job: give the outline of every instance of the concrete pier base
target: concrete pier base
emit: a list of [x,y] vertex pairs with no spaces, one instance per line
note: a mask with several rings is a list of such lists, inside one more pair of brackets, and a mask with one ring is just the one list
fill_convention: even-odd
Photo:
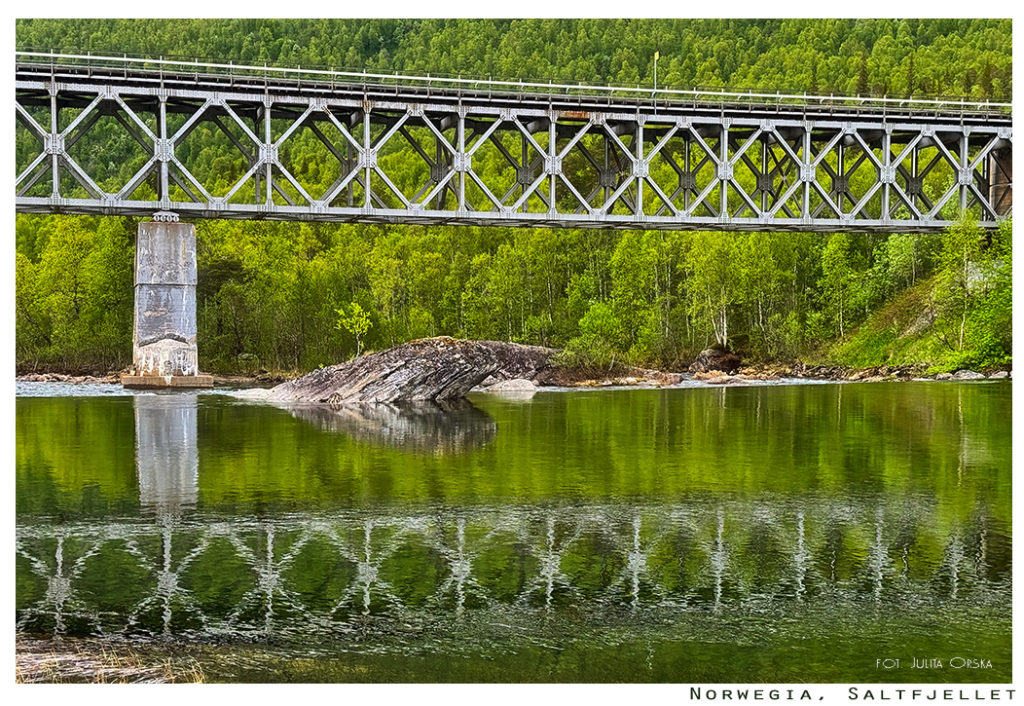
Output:
[[200,374],[198,369],[196,309],[197,266],[195,228],[192,224],[166,221],[151,221],[138,224],[135,265],[135,305],[132,372],[122,377],[122,384],[133,387],[212,387],[212,377]]
[[214,386],[213,376],[201,374],[190,376],[168,376],[164,377],[151,375],[143,376],[125,374],[121,376],[121,382],[124,387],[135,388],[209,388]]

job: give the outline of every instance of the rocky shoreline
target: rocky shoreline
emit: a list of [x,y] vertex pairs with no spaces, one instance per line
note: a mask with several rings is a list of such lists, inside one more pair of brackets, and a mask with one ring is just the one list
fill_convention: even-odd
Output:
[[566,380],[555,385],[561,387],[604,387],[643,386],[664,387],[678,385],[692,381],[713,385],[737,385],[787,381],[855,382],[972,380],[1012,378],[1012,373],[1006,370],[994,371],[989,374],[963,369],[953,373],[925,374],[926,366],[879,366],[867,368],[849,368],[838,366],[810,366],[802,364],[788,365],[758,363],[741,366],[732,373],[716,370],[681,373],[639,369],[602,377],[591,376],[583,379],[572,379],[569,373]]
[[[1012,372],[1005,370],[993,371],[988,374],[964,369],[953,373],[925,374],[926,366],[879,366],[867,368],[796,364],[754,363],[740,366],[733,374],[715,370],[691,373],[622,367],[604,373],[591,369],[552,368],[542,379],[517,378],[489,379],[472,389],[476,391],[522,391],[546,387],[572,387],[589,388],[612,387],[670,387],[693,381],[713,385],[738,385],[787,380],[846,382],[873,382],[892,381],[1012,379]],[[16,375],[17,382],[35,382],[77,384],[120,384],[120,371],[97,375],[80,375],[49,372]],[[263,387],[296,379],[301,376],[274,375],[265,373],[256,376],[234,375],[214,375],[215,386],[232,388]]]

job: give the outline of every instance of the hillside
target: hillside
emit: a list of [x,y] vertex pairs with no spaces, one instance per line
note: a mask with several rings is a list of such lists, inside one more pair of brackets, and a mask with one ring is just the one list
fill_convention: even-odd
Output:
[[[957,309],[957,303],[948,301],[948,284],[941,273],[927,278],[901,292],[875,311],[846,338],[826,345],[818,355],[826,363],[862,368],[881,366],[924,365],[929,373],[953,371],[963,368],[988,371],[1009,366],[1012,362],[1011,313],[1011,293],[1008,268],[1004,262],[989,262],[970,267],[970,296],[975,299],[965,318]],[[958,347],[960,322],[964,322],[964,346]]]
[[[990,258],[993,244],[966,219],[957,242],[939,234],[830,234],[607,231],[206,221],[197,223],[199,269],[198,318],[201,365],[212,372],[306,371],[413,339],[444,335],[567,348],[569,358],[582,365],[628,364],[679,370],[711,343],[726,340],[754,360],[789,360],[816,355],[866,360],[880,350],[867,333],[876,312],[939,272],[952,273],[956,256],[966,246],[970,262]],[[1011,96],[1011,22],[1003,20],[18,20],[16,30],[18,48],[195,57],[234,61],[625,83],[652,83],[654,51],[660,51],[659,85],[705,85],[905,96],[943,94],[1007,101]],[[19,215],[16,220],[16,356],[20,368],[106,371],[130,363],[135,219]],[[105,189],[117,189],[150,158],[114,120],[105,116],[76,143],[74,155]],[[958,300],[969,314],[944,345],[954,356],[989,361],[1010,356],[1008,331],[998,302],[971,295]],[[247,162],[214,125],[200,122],[180,150],[190,169],[216,196],[224,194],[247,169]],[[286,158],[297,180],[320,193],[339,177],[339,165],[308,130],[289,139]],[[387,172],[397,184],[414,183],[417,159],[409,146],[385,156]],[[16,174],[40,154],[40,141],[22,126],[16,133]],[[949,187],[953,174],[936,168],[922,186],[934,201]],[[901,355],[945,362],[939,351],[911,347],[894,334]],[[496,150],[488,159],[474,159],[474,170],[508,169]],[[1009,223],[996,239],[1009,262]],[[822,355],[820,341],[845,341]]]

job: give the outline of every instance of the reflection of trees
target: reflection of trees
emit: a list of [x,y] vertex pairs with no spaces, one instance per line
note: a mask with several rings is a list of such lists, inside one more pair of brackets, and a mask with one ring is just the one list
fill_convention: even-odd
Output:
[[[540,395],[527,405],[509,405],[483,394],[473,402],[482,409],[430,417],[343,417],[319,410],[320,420],[312,424],[269,406],[236,404],[214,396],[201,396],[197,412],[200,495],[205,509],[245,512],[271,504],[296,510],[407,499],[461,504],[505,496],[528,503],[573,497],[597,503],[608,497],[678,498],[699,495],[803,499],[808,496],[877,498],[888,505],[902,498],[930,497],[948,520],[967,521],[979,502],[994,521],[1010,523],[1010,397],[1006,384],[879,383],[875,384],[588,392]],[[17,403],[17,505],[18,513],[80,515],[137,512],[139,497],[132,402],[125,398],[20,399]],[[914,541],[935,556],[942,539],[923,533]],[[337,428],[338,434],[322,433],[320,424]],[[468,453],[463,460],[447,450]],[[836,402],[842,389],[842,413]]]
[[291,406],[285,408],[294,416],[313,424],[321,430],[344,434],[357,441],[393,447],[415,452],[443,454],[456,453],[485,445],[493,439],[497,428],[492,417],[464,399],[440,404],[431,403],[407,404],[401,406],[373,405],[335,408],[321,405]]

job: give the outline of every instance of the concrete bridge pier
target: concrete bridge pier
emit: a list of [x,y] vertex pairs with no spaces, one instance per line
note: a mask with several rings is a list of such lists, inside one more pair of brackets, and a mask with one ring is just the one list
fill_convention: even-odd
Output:
[[195,226],[191,224],[178,222],[176,215],[159,213],[152,221],[139,223],[137,234],[135,269],[135,301],[132,373],[122,376],[122,384],[127,387],[213,387],[212,376],[199,374],[197,349],[196,296],[197,270]]

